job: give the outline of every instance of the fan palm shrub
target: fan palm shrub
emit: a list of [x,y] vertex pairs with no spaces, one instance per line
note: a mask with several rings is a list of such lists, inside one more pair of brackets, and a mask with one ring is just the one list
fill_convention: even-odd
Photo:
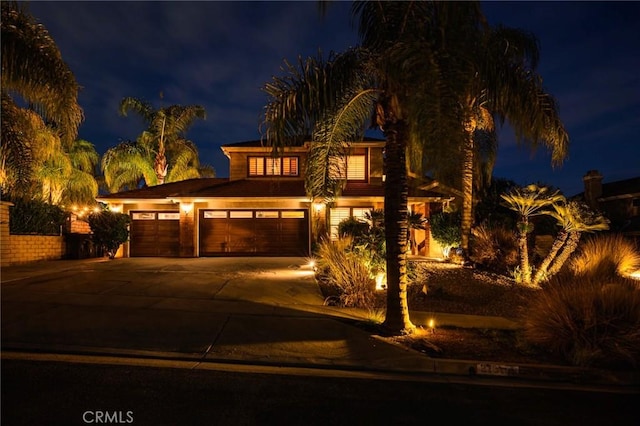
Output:
[[555,204],[564,202],[565,198],[561,195],[559,191],[553,191],[550,187],[535,184],[531,184],[524,187],[517,187],[513,188],[507,193],[501,195],[505,206],[517,213],[519,218],[518,225],[518,245],[519,249],[520,263],[516,273],[516,279],[526,285],[532,285],[532,269],[529,257],[529,245],[528,236],[533,230],[532,218],[541,215],[548,214],[548,208]]

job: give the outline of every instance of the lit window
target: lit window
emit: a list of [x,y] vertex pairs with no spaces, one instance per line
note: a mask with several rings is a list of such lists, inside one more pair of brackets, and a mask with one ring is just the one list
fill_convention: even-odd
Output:
[[330,177],[337,179],[341,179],[363,181],[366,179],[366,155],[351,155],[346,157],[346,161],[344,158],[336,157],[332,158],[330,162]]
[[249,157],[249,176],[259,176],[264,175],[264,158],[262,157]]
[[347,180],[365,180],[366,174],[366,164],[364,155],[356,155],[352,156],[347,156]]
[[358,219],[365,220],[365,216],[371,209],[371,207],[363,208],[358,208],[341,207],[337,208],[330,208],[330,234],[332,239],[336,239],[338,236],[338,227],[340,222],[351,217]]
[[266,158],[266,174],[269,175],[279,175],[281,174],[281,170],[280,165],[281,159],[279,158]]
[[298,157],[283,157],[282,160],[282,175],[293,176],[298,176]]
[[280,158],[268,157],[248,157],[248,176],[299,176],[298,157],[284,157]]

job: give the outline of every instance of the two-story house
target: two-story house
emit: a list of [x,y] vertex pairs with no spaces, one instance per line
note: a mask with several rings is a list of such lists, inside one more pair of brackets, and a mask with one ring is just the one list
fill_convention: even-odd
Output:
[[[310,144],[286,148],[283,154],[277,157],[271,156],[271,148],[262,146],[259,140],[225,145],[221,148],[229,160],[229,177],[194,179],[99,196],[96,200],[108,204],[111,210],[131,215],[130,237],[118,255],[127,257],[154,256],[179,257],[228,256],[309,256],[313,242],[326,235],[336,236],[338,223],[349,216],[361,218],[371,209],[384,209],[383,141],[375,138],[352,144],[346,161],[341,162],[340,173],[346,184],[340,196],[328,204],[310,198],[305,190],[303,173]],[[432,189],[428,190],[419,189],[429,183],[410,178],[409,207],[427,218],[431,212],[441,210],[443,205],[453,200],[452,195]],[[415,232],[414,254],[439,255],[439,247],[434,247],[427,224],[426,230]]]
[[603,176],[596,170],[589,170],[583,177],[585,191],[577,195],[573,198],[581,199],[593,209],[602,212],[610,221],[610,227],[612,231],[620,233],[640,243],[640,176],[633,178],[603,183]]

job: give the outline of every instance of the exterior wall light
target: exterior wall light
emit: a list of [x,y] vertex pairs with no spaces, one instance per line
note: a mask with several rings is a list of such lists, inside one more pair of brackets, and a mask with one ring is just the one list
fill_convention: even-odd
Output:
[[194,206],[193,203],[180,203],[180,207],[181,209],[184,213],[188,213],[192,211]]
[[123,209],[123,205],[121,204],[111,204],[110,203],[109,208],[112,212],[118,213],[122,213]]
[[318,213],[324,208],[324,205],[321,203],[313,203],[313,207],[315,212]]

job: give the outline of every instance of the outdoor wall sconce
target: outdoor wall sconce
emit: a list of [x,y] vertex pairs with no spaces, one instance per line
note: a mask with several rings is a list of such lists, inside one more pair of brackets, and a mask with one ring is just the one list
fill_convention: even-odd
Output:
[[181,209],[184,213],[188,213],[192,211],[193,209],[193,203],[180,203],[180,207]]

